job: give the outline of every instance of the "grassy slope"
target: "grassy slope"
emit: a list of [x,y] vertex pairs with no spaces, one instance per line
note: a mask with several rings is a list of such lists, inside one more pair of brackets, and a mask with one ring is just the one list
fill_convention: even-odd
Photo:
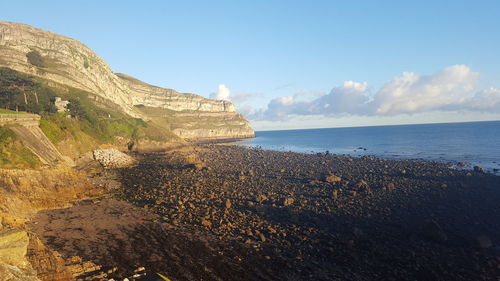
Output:
[[[140,139],[148,139],[157,141],[170,142],[180,140],[167,127],[133,118],[121,112],[110,102],[88,92],[61,85],[54,86],[53,82],[49,85],[48,81],[5,68],[0,68],[0,108],[4,108],[2,112],[15,113],[16,108],[41,115],[40,127],[51,141],[55,143],[62,153],[74,158],[80,154],[105,144],[124,146],[129,142]],[[64,100],[70,100],[70,113],[73,117],[69,118],[67,113],[57,113],[53,103],[54,97],[60,97]],[[14,161],[28,165],[32,165],[32,161],[18,161],[13,158],[15,153],[0,154],[0,164]],[[0,145],[4,147],[11,147],[17,140],[10,138],[4,138]],[[28,105],[25,104],[24,94],[27,94]],[[38,103],[34,97],[37,93]]]
[[0,126],[0,166],[10,168],[20,168],[29,167],[31,168],[36,167],[42,164],[39,159],[18,140],[16,136],[12,130],[5,126],[4,127]]

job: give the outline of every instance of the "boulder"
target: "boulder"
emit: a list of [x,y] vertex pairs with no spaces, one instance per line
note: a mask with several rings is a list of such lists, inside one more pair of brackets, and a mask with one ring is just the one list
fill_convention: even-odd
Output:
[[18,229],[8,229],[0,231],[0,262],[21,268],[31,268],[29,263],[24,256],[26,256],[29,239],[26,231]]
[[473,169],[474,172],[480,173],[484,173],[484,171],[481,167],[477,166],[474,166]]

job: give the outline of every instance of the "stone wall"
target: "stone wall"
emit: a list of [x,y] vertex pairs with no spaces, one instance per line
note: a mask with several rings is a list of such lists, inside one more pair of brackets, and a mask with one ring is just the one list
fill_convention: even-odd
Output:
[[38,126],[40,120],[40,116],[39,115],[31,114],[1,114],[0,112],[0,125],[6,125],[17,124],[29,126],[34,126],[32,125]]

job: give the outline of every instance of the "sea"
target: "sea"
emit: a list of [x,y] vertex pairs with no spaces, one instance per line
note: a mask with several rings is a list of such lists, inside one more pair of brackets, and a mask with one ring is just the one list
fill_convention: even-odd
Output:
[[452,166],[458,168],[465,164],[464,169],[471,169],[476,165],[493,174],[500,175],[500,121],[429,124],[377,126],[340,128],[307,129],[270,131],[257,131],[255,138],[238,142],[239,145],[261,149],[307,153],[329,153],[356,157],[371,156],[393,159],[420,159],[448,163]]

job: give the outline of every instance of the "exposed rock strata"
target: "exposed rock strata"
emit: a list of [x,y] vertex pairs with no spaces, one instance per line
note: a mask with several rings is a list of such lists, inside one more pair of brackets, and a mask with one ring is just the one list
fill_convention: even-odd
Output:
[[[43,209],[63,208],[68,206],[70,201],[80,200],[92,194],[100,194],[101,191],[91,186],[84,174],[63,166],[57,166],[50,169],[30,170],[18,170],[0,169],[0,228],[13,226],[16,227],[22,224],[22,219],[28,218],[30,214]],[[11,214],[17,217],[3,216],[6,214]]]
[[[248,122],[240,115],[235,113],[235,108],[233,104],[227,101],[207,99],[194,94],[182,94],[173,90],[153,86],[131,77],[123,74],[116,75],[106,63],[91,50],[79,41],[63,36],[22,24],[0,21],[0,66],[5,66],[21,72],[28,73],[66,85],[91,92],[111,101],[119,106],[123,111],[132,116],[148,120],[148,116],[134,109],[134,106],[141,105],[166,109],[174,111],[188,111],[226,113],[241,122],[239,130],[197,130],[186,134],[196,138],[226,138],[253,137],[253,131]],[[42,61],[37,67],[28,57],[29,52],[35,52],[40,55]],[[224,117],[219,121],[224,124]]]
[[141,105],[168,109],[176,111],[193,110],[205,112],[235,112],[235,107],[230,101],[207,99],[195,94],[182,94],[172,89],[166,89],[150,85],[130,76],[123,74],[116,74],[131,91],[131,94],[133,105]]
[[[80,42],[70,38],[22,24],[7,22],[0,22],[0,64],[16,70],[49,79],[70,86],[98,94],[112,101],[121,106],[123,110],[132,115],[136,115],[130,108],[133,99],[126,94],[128,89],[112,71],[107,64],[86,46]],[[28,62],[27,55],[31,51],[37,51],[46,61],[46,67],[37,67]]]

